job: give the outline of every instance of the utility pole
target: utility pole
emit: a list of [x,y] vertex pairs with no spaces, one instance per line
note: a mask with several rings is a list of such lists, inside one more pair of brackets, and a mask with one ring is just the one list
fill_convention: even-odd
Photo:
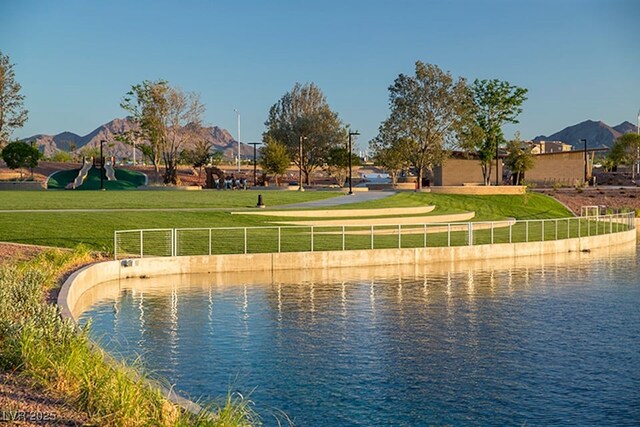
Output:
[[348,194],[351,195],[353,194],[352,187],[352,136],[360,135],[358,131],[353,132],[349,131],[348,148],[348,156],[349,178],[349,190]]
[[240,171],[240,142],[241,138],[240,131],[240,113],[238,109],[234,109],[237,115],[237,133],[238,137],[237,146],[237,169],[239,173]]
[[583,142],[584,146],[584,182],[587,183],[588,179],[588,175],[587,171],[588,167],[587,150],[587,139],[581,139],[580,142]]

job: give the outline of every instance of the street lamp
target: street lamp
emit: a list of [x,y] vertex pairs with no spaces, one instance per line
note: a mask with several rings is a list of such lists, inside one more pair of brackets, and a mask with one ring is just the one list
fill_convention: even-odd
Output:
[[351,195],[353,194],[352,187],[352,136],[355,136],[360,135],[358,131],[353,132],[349,131],[349,137],[348,141],[349,145],[348,150],[348,155],[349,177],[349,190],[348,194]]
[[101,163],[100,174],[100,189],[104,191],[104,164],[103,149],[103,145],[106,141],[103,139],[101,140],[100,141],[100,159]]
[[253,179],[254,186],[257,186],[257,164],[256,160],[257,146],[258,145],[262,144],[258,142],[253,142],[248,144],[253,145],[253,164],[254,168]]
[[240,132],[240,113],[238,109],[234,109],[237,115],[237,133],[238,137],[237,146],[237,162],[238,172],[240,172],[240,141],[241,137]]
[[581,139],[580,142],[582,142],[584,145],[584,182],[586,183],[588,178],[587,175],[587,168],[588,170],[587,161],[587,139]]
[[300,135],[299,140],[299,186],[298,191],[304,191],[304,190],[302,183],[302,173],[303,151],[303,140],[306,140],[307,138],[306,136]]

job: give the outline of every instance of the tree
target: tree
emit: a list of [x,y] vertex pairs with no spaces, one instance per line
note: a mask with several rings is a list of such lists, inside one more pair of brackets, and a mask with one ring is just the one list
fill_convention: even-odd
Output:
[[523,142],[521,141],[519,132],[517,132],[513,140],[507,143],[507,155],[505,159],[505,164],[515,176],[514,185],[520,185],[522,177],[523,177],[526,171],[532,169],[535,163],[535,159],[532,153],[532,146],[523,146]]
[[261,150],[261,154],[259,163],[264,172],[274,175],[277,187],[279,184],[279,176],[285,173],[291,162],[288,149],[284,144],[268,136],[266,139],[265,145]]
[[6,145],[2,151],[2,158],[10,169],[20,169],[20,180],[23,177],[22,168],[32,168],[36,167],[41,156],[41,154],[39,150],[31,145],[20,141],[15,141]]
[[22,127],[28,118],[28,112],[24,107],[24,96],[20,94],[21,85],[15,81],[14,64],[10,63],[9,57],[0,51],[0,148],[2,148],[9,140],[14,129]]
[[518,123],[517,117],[522,111],[521,105],[526,99],[527,89],[511,85],[507,82],[495,79],[491,80],[480,80],[476,79],[471,87],[474,103],[467,112],[475,122],[472,127],[477,126],[469,145],[475,145],[476,152],[480,160],[485,185],[490,185],[492,169],[492,160],[497,159],[497,151],[499,146],[504,140],[502,126],[507,123]]
[[201,176],[202,168],[210,163],[211,155],[210,151],[214,144],[204,139],[196,141],[192,149],[184,150],[183,155],[189,163],[193,165],[194,168],[198,168],[198,175]]
[[351,157],[351,162],[352,166],[356,166],[360,165],[360,158],[353,153],[349,153],[345,147],[334,147],[329,150],[326,162],[326,170],[329,176],[334,177],[340,187],[343,187],[348,176],[349,168],[349,154]]
[[400,74],[389,88],[391,114],[380,126],[378,138],[379,149],[391,148],[398,151],[400,156],[417,172],[418,188],[422,188],[422,179],[425,172],[440,164],[447,154],[447,147],[451,145],[455,136],[455,130],[466,105],[471,102],[464,77],[454,81],[450,73],[443,71],[435,65],[417,61],[415,65],[415,76]]
[[639,160],[640,144],[640,135],[633,133],[627,133],[618,138],[614,143],[610,151],[609,156],[616,166],[622,164],[631,166],[632,172],[632,179],[636,180],[636,169],[635,165],[637,165]]
[[163,180],[165,184],[177,184],[177,166],[183,147],[189,142],[201,139],[203,132],[201,117],[206,109],[195,92],[185,93],[180,89],[169,86],[168,82],[160,80],[155,82],[148,81],[132,86],[132,90],[126,94],[120,105],[132,114],[134,121],[138,124],[145,141],[139,147],[143,153],[149,156],[158,175],[160,159],[164,166]]
[[[326,163],[326,159],[330,148],[343,143],[347,137],[347,131],[337,114],[331,110],[322,91],[313,83],[303,85],[296,83],[291,91],[286,93],[279,101],[270,108],[268,119],[265,123],[267,130],[263,135],[263,140],[266,145],[269,138],[285,145],[289,156],[297,166],[301,168],[305,176],[305,182],[309,185],[309,176],[313,170]],[[299,153],[299,145],[302,145],[302,158]]]

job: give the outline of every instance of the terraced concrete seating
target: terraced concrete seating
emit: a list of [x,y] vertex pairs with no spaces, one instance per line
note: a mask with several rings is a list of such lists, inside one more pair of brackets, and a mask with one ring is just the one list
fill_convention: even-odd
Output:
[[286,225],[321,226],[369,226],[374,225],[378,226],[387,225],[404,225],[436,223],[444,223],[466,221],[470,220],[475,216],[475,212],[465,212],[457,214],[434,215],[426,216],[396,217],[390,218],[364,218],[333,220],[294,221],[280,221],[274,222],[275,224]]
[[258,215],[284,217],[302,217],[325,218],[365,217],[384,216],[416,215],[421,214],[428,213],[434,210],[435,206],[431,205],[429,206],[399,208],[373,209],[357,209],[335,210],[290,210],[270,211],[230,212],[236,215]]
[[105,170],[106,176],[109,181],[114,181],[116,180],[115,171],[111,160],[107,160],[105,163]]
[[93,165],[93,158],[85,159],[82,167],[79,172],[78,176],[74,180],[74,181],[68,184],[65,188],[68,189],[75,189],[82,185],[87,176],[89,171]]

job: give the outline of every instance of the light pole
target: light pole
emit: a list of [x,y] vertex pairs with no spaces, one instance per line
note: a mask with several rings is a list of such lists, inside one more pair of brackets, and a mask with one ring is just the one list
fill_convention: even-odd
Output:
[[304,189],[302,183],[302,173],[303,151],[303,139],[306,140],[307,138],[306,136],[300,135],[299,140],[299,187],[298,191],[304,191]]
[[353,194],[352,187],[352,136],[355,136],[360,135],[358,131],[353,132],[349,131],[349,137],[348,141],[349,145],[348,150],[348,155],[349,177],[349,190],[348,194],[351,195]]
[[257,145],[258,145],[262,144],[258,142],[253,142],[248,144],[253,145],[253,164],[254,168],[253,179],[254,187],[257,186],[257,156],[256,158],[257,152]]
[[588,178],[587,177],[587,170],[588,168],[587,163],[588,165],[587,158],[587,139],[581,139],[580,142],[582,142],[584,145],[584,182],[586,183]]
[[237,115],[237,133],[238,137],[237,146],[237,162],[238,172],[240,172],[240,141],[241,137],[240,132],[240,113],[238,109],[234,109]]
[[104,139],[100,141],[100,158],[101,162],[100,175],[100,189],[104,191],[104,164],[103,149],[103,145],[105,141]]

